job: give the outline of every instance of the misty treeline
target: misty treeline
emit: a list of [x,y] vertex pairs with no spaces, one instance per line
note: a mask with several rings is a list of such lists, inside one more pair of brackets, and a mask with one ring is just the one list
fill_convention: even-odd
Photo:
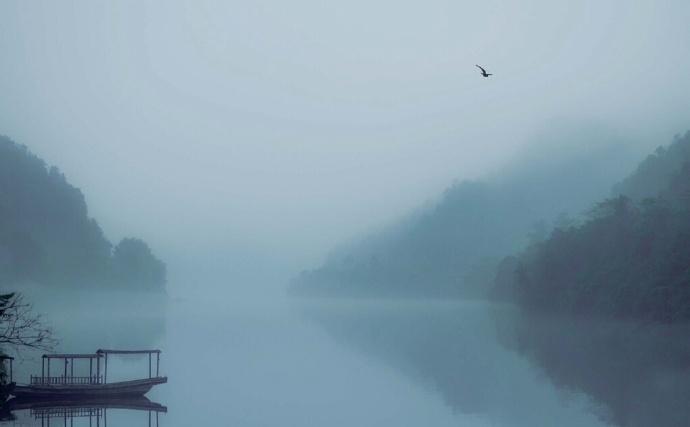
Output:
[[163,291],[166,280],[166,265],[157,259],[144,241],[134,238],[126,238],[114,246],[107,240],[97,222],[88,216],[87,206],[82,192],[67,182],[64,175],[55,167],[47,167],[44,161],[31,153],[26,147],[15,143],[6,137],[0,135],[0,285],[20,285],[24,283],[35,283],[56,286],[75,286],[97,288],[139,289]]
[[614,188],[614,196],[596,204],[581,223],[556,227],[544,241],[536,242],[519,255],[504,260],[497,276],[495,296],[516,299],[525,307],[571,314],[603,314],[626,318],[645,319],[668,322],[690,319],[690,131],[683,138],[679,137],[667,148],[661,148],[644,160],[633,174]]
[[610,170],[617,151],[610,147],[558,158],[546,156],[546,164],[531,160],[504,175],[485,182],[464,182],[451,186],[434,208],[379,236],[371,236],[353,247],[335,254],[320,268],[302,273],[293,283],[293,292],[440,296],[478,296],[517,301],[526,307],[568,313],[593,313],[667,321],[690,319],[690,132],[650,154],[627,179],[600,170]]
[[432,207],[423,209],[394,226],[334,251],[323,265],[313,270],[305,271],[292,281],[291,291],[298,294],[312,294],[381,295],[485,297],[502,258],[518,251],[533,242],[543,239],[554,226],[571,221],[571,217],[587,209],[595,201],[608,195],[611,184],[620,180],[634,163],[634,155],[618,137],[599,127],[579,126],[565,126],[536,137],[530,148],[502,172],[483,180],[458,182],[452,185]]

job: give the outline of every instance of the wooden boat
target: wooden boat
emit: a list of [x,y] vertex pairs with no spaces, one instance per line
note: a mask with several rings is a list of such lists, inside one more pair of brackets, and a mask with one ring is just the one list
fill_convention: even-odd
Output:
[[[167,383],[167,377],[159,375],[160,350],[100,350],[91,354],[47,354],[42,356],[42,369],[41,376],[31,376],[29,384],[17,384],[10,393],[17,398],[91,398],[128,397],[142,396],[149,392],[154,385]],[[108,355],[120,355],[148,355],[149,367],[149,378],[107,383],[107,371]],[[74,364],[75,360],[89,360],[89,376],[74,376]],[[51,376],[51,361],[56,359],[62,362],[63,368],[61,376]],[[156,366],[155,375],[153,375],[152,364],[152,357],[155,353],[156,357]],[[103,360],[103,372],[101,372],[101,360]]]
[[142,379],[101,384],[66,384],[36,385],[16,385],[11,394],[17,397],[32,397],[53,398],[62,396],[81,397],[107,397],[130,396],[142,396],[149,392],[154,385],[167,383],[167,377],[153,377],[155,378]]

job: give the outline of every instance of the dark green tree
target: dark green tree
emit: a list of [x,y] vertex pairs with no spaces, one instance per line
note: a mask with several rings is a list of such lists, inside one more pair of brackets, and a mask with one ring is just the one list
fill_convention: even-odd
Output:
[[[55,167],[50,167],[24,147],[0,135],[0,285],[19,285],[23,282],[33,282],[56,286],[95,286],[112,282],[113,276],[125,274],[122,270],[113,272],[114,263],[120,268],[123,260],[114,260],[112,246],[95,220],[89,217],[86,201],[81,191],[67,182],[65,176]],[[165,281],[165,267],[150,260],[137,269],[131,265],[125,277],[138,279],[141,283],[140,288],[160,288]],[[151,282],[144,286],[147,276]]]
[[117,281],[132,287],[149,290],[162,290],[166,282],[166,268],[165,264],[155,257],[149,247],[144,241],[134,238],[124,238],[115,248],[113,254],[113,272],[114,276]]

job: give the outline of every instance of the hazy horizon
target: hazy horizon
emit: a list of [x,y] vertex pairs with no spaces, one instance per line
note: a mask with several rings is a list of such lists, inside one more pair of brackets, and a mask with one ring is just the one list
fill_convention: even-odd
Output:
[[[455,180],[499,175],[535,143],[559,151],[558,131],[600,129],[603,135],[615,135],[639,155],[690,129],[687,39],[690,4],[683,2],[639,2],[622,7],[612,3],[534,1],[519,5],[508,2],[354,2],[335,4],[302,0],[295,2],[148,1],[144,2],[1,2],[0,13],[0,131],[59,168],[85,193],[90,212],[113,242],[130,235],[145,238],[169,266],[172,295],[184,294],[191,280],[240,292],[275,293],[296,270],[316,266],[335,245],[391,222],[435,198]],[[484,65],[495,76],[483,80],[474,64]]]

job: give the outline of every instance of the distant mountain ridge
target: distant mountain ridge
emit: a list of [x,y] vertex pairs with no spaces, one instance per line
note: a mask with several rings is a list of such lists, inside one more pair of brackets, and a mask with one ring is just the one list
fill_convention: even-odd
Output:
[[0,136],[0,285],[15,285],[28,282],[57,286],[87,286],[93,288],[141,289],[163,291],[166,281],[166,266],[154,256],[146,243],[138,239],[125,239],[114,247],[106,238],[97,222],[89,217],[85,199],[81,191],[68,183],[64,175],[55,167],[47,167],[44,161],[30,152],[26,147],[15,143],[5,136]]
[[569,222],[569,215],[578,215],[595,201],[609,194],[609,187],[623,177],[628,165],[633,163],[633,156],[619,138],[603,130],[574,128],[564,132],[550,132],[543,136],[537,148],[527,152],[504,173],[484,180],[453,183],[434,206],[410,217],[385,231],[371,235],[348,247],[334,252],[322,266],[303,272],[292,281],[290,289],[293,294],[367,296],[484,297],[501,258],[522,248],[532,240],[543,238],[554,225],[550,222]]

